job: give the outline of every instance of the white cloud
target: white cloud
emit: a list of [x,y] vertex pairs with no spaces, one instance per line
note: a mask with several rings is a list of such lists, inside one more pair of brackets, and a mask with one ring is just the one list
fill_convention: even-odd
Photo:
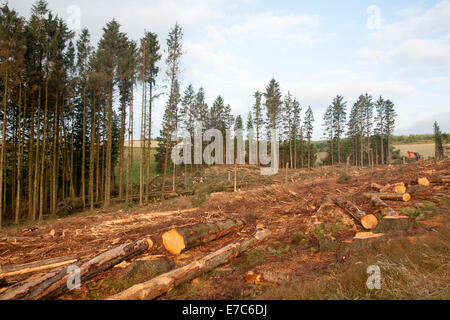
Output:
[[321,43],[337,36],[332,33],[327,34],[323,32],[323,28],[320,16],[316,15],[296,15],[292,14],[282,15],[278,15],[271,12],[255,14],[247,14],[237,22],[228,26],[209,26],[207,30],[211,39],[221,42],[237,41],[244,43],[251,41],[271,41],[271,44],[278,43],[290,44],[288,42],[301,43]]
[[396,63],[406,65],[420,65],[426,67],[431,67],[442,68],[450,66],[450,45],[439,39],[411,39],[403,42],[397,47],[386,54]]
[[387,25],[376,31],[371,34],[372,38],[376,40],[391,41],[399,41],[407,39],[424,37],[425,36],[429,36],[440,32],[444,32],[450,30],[450,1],[446,0],[439,3],[432,8],[426,11],[423,15]]

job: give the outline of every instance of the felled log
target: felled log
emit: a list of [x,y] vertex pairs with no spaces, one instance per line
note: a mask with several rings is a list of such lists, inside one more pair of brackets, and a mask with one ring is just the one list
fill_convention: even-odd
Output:
[[397,193],[366,193],[365,195],[369,198],[373,195],[374,195],[377,197],[382,200],[386,200],[401,201],[408,202],[411,198],[410,194],[408,193],[401,193],[403,194]]
[[376,183],[372,183],[371,186],[374,189],[381,193],[385,193],[386,192],[391,191],[395,193],[405,193],[406,191],[406,187],[404,183],[403,182],[399,182],[399,183],[392,184],[388,184],[384,186],[380,185]]
[[229,219],[212,223],[202,224],[198,224],[191,226],[172,229],[164,233],[162,237],[164,247],[172,254],[178,254],[182,251],[201,244],[207,242],[214,240],[221,237],[242,227],[246,223],[244,219],[240,218],[236,219]]
[[442,182],[445,183],[450,183],[450,176],[442,176],[441,179]]
[[68,257],[64,257],[54,258],[22,264],[16,265],[0,266],[0,279],[3,278],[8,277],[30,273],[45,270],[51,269],[59,267],[76,262],[77,258],[74,256],[70,256]]
[[384,211],[385,215],[390,216],[395,216],[399,214],[396,211],[390,207],[375,194],[369,194],[371,201],[377,206],[382,208],[382,211]]
[[288,274],[283,273],[265,270],[250,270],[244,277],[245,283],[249,283],[265,285],[272,285],[285,283],[290,281],[293,278]]
[[418,178],[417,183],[420,185],[427,186],[431,185],[430,184],[429,180],[425,177],[421,178]]
[[372,214],[368,214],[362,210],[360,208],[350,201],[344,199],[340,197],[335,197],[334,202],[340,207],[350,214],[353,218],[360,222],[362,226],[366,229],[371,229],[375,227],[378,223],[376,216]]
[[396,216],[386,216],[382,218],[377,226],[374,230],[374,232],[379,232],[400,231],[404,231],[409,229],[413,227],[413,222],[408,216],[398,215]]
[[[37,277],[33,277],[12,286],[0,294],[0,300],[21,299],[29,300],[48,299],[53,299],[61,295],[69,290],[67,283],[73,275],[70,271],[67,266],[54,271],[43,274]],[[144,239],[116,247],[100,254],[91,259],[86,259],[77,263],[72,264],[80,268],[80,280],[85,281],[90,279],[102,272],[110,268],[124,260],[129,259],[143,253],[153,245],[150,239]]]
[[207,272],[222,264],[226,263],[258,242],[263,240],[270,236],[270,230],[261,230],[250,236],[241,239],[203,257],[184,266],[160,275],[150,280],[140,284],[135,285],[130,288],[108,298],[110,300],[136,300],[153,299],[160,296],[181,283],[194,279],[202,273]]
[[375,190],[380,191],[384,186],[381,185],[376,183],[371,183],[371,188]]

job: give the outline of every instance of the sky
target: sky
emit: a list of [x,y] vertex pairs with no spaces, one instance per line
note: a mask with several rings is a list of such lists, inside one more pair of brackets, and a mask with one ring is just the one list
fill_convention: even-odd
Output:
[[[131,0],[127,1],[105,0],[49,0],[48,5],[51,10],[66,20],[78,35],[81,28],[89,28],[94,45],[101,38],[103,26],[114,17],[121,25],[121,30],[137,41],[146,30],[157,33],[162,49],[166,48],[166,36],[177,21],[182,28],[184,36],[181,79],[182,92],[191,82],[197,90],[201,85],[205,90],[209,106],[218,95],[222,95],[226,103],[230,105],[234,115],[240,114],[245,119],[254,101],[253,94],[256,90],[263,91],[272,77],[279,82],[283,95],[289,92],[298,99],[304,111],[310,105],[315,117],[313,139],[322,139],[323,112],[337,94],[344,96],[348,111],[361,93],[367,92],[376,100],[380,95],[393,101],[398,115],[394,135],[432,133],[434,120],[438,121],[442,131],[450,132],[450,0],[441,1],[411,0],[382,1],[346,0],[309,1],[211,0]],[[162,95],[155,104],[152,138],[159,134],[166,95]],[[9,5],[28,19],[34,0],[10,0]],[[162,71],[157,82],[160,92],[167,92],[168,77]],[[137,139],[139,129],[140,99],[135,99],[135,135]],[[165,70],[164,59],[160,60],[161,71]],[[141,89],[137,87],[136,94],[140,95]]]

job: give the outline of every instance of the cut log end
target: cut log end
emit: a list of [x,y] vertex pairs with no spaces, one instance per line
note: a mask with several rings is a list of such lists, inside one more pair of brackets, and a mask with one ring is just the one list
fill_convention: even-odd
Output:
[[430,184],[429,180],[425,177],[421,178],[418,178],[418,184],[424,186],[429,186]]
[[402,198],[404,202],[408,202],[411,198],[411,195],[408,193],[403,193]]
[[163,244],[166,249],[172,254],[176,255],[181,253],[181,252],[186,246],[185,241],[183,235],[179,233],[176,229],[173,229],[164,233],[162,236]]
[[361,218],[361,222],[362,226],[366,229],[372,229],[376,227],[378,223],[378,220],[375,215],[371,214],[368,214]]
[[398,185],[394,186],[394,190],[393,188],[394,193],[404,194],[406,191],[406,186],[405,188],[404,184],[400,185]]

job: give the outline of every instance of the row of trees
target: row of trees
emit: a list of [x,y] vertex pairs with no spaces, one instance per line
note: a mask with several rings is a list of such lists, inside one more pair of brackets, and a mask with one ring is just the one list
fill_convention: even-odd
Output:
[[[227,130],[245,129],[249,132],[254,130],[256,141],[271,139],[272,130],[276,130],[280,148],[280,165],[288,164],[292,168],[313,167],[317,155],[312,140],[314,117],[310,105],[303,111],[299,101],[289,92],[283,96],[278,81],[271,79],[263,92],[253,92],[254,101],[245,124],[241,115],[234,115],[222,96],[218,96],[209,107],[206,101],[205,90],[188,85],[181,93],[180,75],[183,51],[183,32],[178,23],[171,29],[165,43],[164,56],[166,86],[160,86],[160,66],[163,54],[157,35],[147,30],[137,43],[122,31],[117,20],[110,20],[103,29],[103,34],[96,46],[91,45],[89,30],[83,29],[77,38],[62,19],[52,13],[44,0],[39,0],[33,5],[30,17],[27,21],[5,3],[0,9],[0,89],[3,94],[0,115],[2,120],[0,158],[0,219],[5,216],[17,223],[21,218],[42,219],[44,214],[56,215],[59,205],[67,199],[78,201],[82,210],[100,205],[109,207],[113,195],[129,203],[136,197],[141,205],[150,201],[150,195],[158,191],[163,199],[167,186],[166,176],[177,177],[177,167],[171,162],[170,153],[177,141],[172,141],[172,133],[179,128],[186,129],[193,137],[195,122],[200,121],[204,124],[203,131],[213,127],[226,135]],[[395,113],[392,102],[380,98],[375,104],[367,94],[360,96],[351,111],[349,120],[346,124],[346,104],[340,95],[335,98],[325,114],[325,131],[330,144],[330,163],[340,162],[350,155],[353,164],[366,164],[374,161],[383,163],[389,160],[389,138],[393,130]],[[156,150],[152,150],[152,123],[155,99],[166,97],[164,114]],[[140,103],[140,145],[138,159],[134,159],[132,144],[135,121],[132,107]],[[153,177],[152,161],[163,178],[158,190],[151,190]],[[132,172],[137,161],[139,165],[139,182],[135,185]],[[348,144],[341,140],[347,127]],[[374,124],[372,112],[374,105],[377,111]],[[128,138],[129,149],[124,147]],[[137,95],[142,101],[134,101]]]
[[[223,97],[219,95],[209,107],[205,100],[205,93],[203,88],[199,88],[197,93],[190,83],[181,96],[177,82],[175,86],[174,98],[170,108],[167,103],[164,115],[162,128],[158,139],[159,143],[156,154],[157,168],[162,171],[165,176],[169,167],[173,169],[171,174],[175,175],[177,169],[167,156],[177,141],[170,141],[170,133],[177,128],[181,128],[187,131],[192,139],[194,135],[195,123],[202,121],[204,131],[211,128],[218,129],[225,138],[227,130],[234,131],[234,139],[237,135],[237,130],[253,131],[257,148],[257,163],[260,164],[259,153],[259,140],[271,140],[272,129],[276,130],[279,142],[281,163],[288,163],[291,168],[304,167],[311,167],[315,160],[315,154],[311,141],[312,137],[314,117],[311,107],[306,108],[304,119],[300,118],[302,109],[298,100],[293,97],[289,91],[283,98],[279,84],[275,79],[271,79],[264,92],[256,91],[253,95],[255,101],[247,116],[247,120],[245,128],[241,115],[232,115],[230,104],[226,104]],[[246,146],[247,156],[249,146],[247,142]],[[225,144],[223,154],[225,163]],[[235,147],[235,158],[237,152]]]
[[[0,159],[0,218],[6,216],[17,223],[20,218],[41,219],[48,213],[55,215],[62,200],[79,201],[81,210],[101,204],[106,207],[110,205],[112,193],[130,202],[132,197],[132,179],[133,155],[131,147],[126,153],[124,147],[126,138],[131,142],[133,135],[133,97],[139,81],[142,91],[142,97],[140,165],[140,200],[142,204],[147,194],[150,177],[152,111],[154,100],[160,96],[156,82],[159,72],[158,63],[162,56],[157,34],[146,31],[138,44],[121,31],[119,23],[112,19],[103,29],[103,34],[96,47],[91,45],[89,30],[83,29],[77,38],[64,21],[49,10],[45,1],[39,0],[32,7],[30,19],[26,20],[5,3],[0,9],[0,89],[3,95],[0,117],[2,121]],[[174,105],[181,48],[176,42],[181,34],[181,28],[176,24],[167,38],[167,71],[170,81],[169,105]],[[118,183],[116,188],[114,173],[118,165]]]
[[360,95],[358,99],[353,105],[347,121],[347,103],[342,96],[338,95],[334,98],[331,104],[327,108],[323,118],[324,136],[328,143],[328,155],[324,162],[332,165],[346,161],[355,165],[365,165],[386,164],[391,162],[391,137],[394,130],[396,113],[392,101],[388,99],[384,99],[380,96],[377,101],[373,101],[371,96],[366,93]]

